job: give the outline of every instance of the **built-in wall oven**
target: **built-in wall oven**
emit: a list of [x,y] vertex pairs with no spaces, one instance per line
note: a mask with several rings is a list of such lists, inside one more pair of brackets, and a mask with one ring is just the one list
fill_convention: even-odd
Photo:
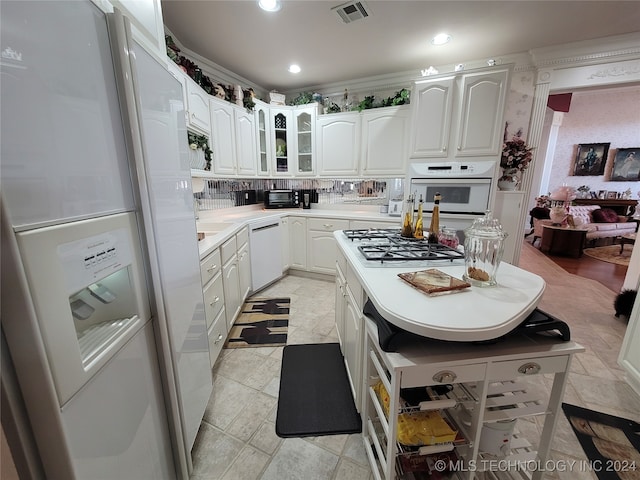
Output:
[[434,195],[438,192],[441,196],[440,205],[440,212],[441,224],[458,228],[464,228],[471,223],[473,219],[484,214],[488,210],[492,208],[495,194],[497,163],[493,161],[464,161],[466,162],[411,163],[408,170],[409,178],[407,195],[414,194],[417,201],[421,196],[424,201],[423,208],[424,212],[431,212],[433,208]]

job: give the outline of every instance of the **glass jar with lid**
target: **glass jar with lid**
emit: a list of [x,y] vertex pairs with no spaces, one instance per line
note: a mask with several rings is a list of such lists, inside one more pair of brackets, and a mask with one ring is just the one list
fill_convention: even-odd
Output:
[[485,216],[474,220],[473,224],[464,231],[465,235],[464,247],[465,259],[465,272],[463,276],[464,280],[475,286],[496,286],[496,275],[504,250],[504,240],[508,234],[504,232],[498,220],[493,218],[491,211],[486,211]]
[[457,235],[457,230],[443,226],[439,233],[438,240],[439,243],[455,249],[459,246],[459,239]]

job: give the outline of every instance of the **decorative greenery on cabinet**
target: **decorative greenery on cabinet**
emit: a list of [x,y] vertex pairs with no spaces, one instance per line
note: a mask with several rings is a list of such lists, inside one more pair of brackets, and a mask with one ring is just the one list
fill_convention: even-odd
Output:
[[208,139],[205,135],[200,135],[190,131],[188,131],[188,142],[191,149],[200,149],[204,151],[205,158],[206,164],[204,170],[209,171],[211,170],[212,153],[213,153],[209,146]]
[[[180,50],[175,43],[170,35],[165,35],[167,56],[174,62],[208,94],[221,98],[231,103],[236,104],[237,97],[235,89],[233,85],[225,85],[221,83],[214,84],[212,80],[206,75],[202,71],[199,66],[192,61],[179,54]],[[250,88],[246,89],[242,88],[242,102],[244,107],[250,112],[254,110],[254,91]]]

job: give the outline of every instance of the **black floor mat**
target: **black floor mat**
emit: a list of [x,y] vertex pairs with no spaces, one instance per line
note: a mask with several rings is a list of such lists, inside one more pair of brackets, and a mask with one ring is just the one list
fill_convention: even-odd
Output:
[[320,344],[286,345],[283,354],[276,426],[277,436],[285,438],[358,433],[362,431],[361,419],[356,409],[340,348],[336,342]]

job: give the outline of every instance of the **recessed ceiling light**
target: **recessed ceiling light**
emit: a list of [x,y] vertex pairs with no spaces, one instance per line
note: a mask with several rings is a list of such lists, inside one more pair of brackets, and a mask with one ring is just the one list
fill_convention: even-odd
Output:
[[258,5],[264,10],[270,12],[276,12],[280,10],[281,8],[281,4],[280,0],[258,0]]
[[430,41],[434,45],[443,45],[447,43],[452,39],[451,35],[445,33],[441,33],[437,35]]
[[297,74],[295,73],[300,73],[301,69],[299,65],[295,64],[291,64],[288,69],[289,72],[292,73]]

